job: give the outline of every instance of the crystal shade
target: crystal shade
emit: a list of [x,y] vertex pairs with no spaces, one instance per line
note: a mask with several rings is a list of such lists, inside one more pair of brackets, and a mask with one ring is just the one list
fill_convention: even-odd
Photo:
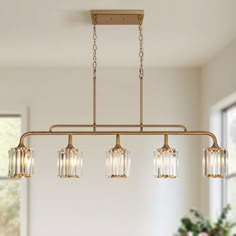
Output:
[[120,136],[118,133],[116,136],[116,143],[115,147],[111,149],[107,152],[106,163],[106,173],[107,177],[112,178],[126,178],[129,176],[130,172],[130,158],[129,151],[121,147],[120,142]]
[[70,178],[75,177],[73,178],[78,178],[81,176],[82,172],[82,163],[83,165],[82,157],[82,153],[80,150],[73,148],[64,148],[59,151],[58,166],[58,176],[62,178]]
[[158,149],[154,151],[154,157],[153,161],[154,171],[154,177],[159,178],[176,178],[177,174],[177,153],[176,149],[173,149],[167,146],[166,148],[165,146],[162,148],[158,148]]
[[129,176],[130,172],[130,158],[129,151],[125,150],[127,149],[120,148],[116,148],[118,149],[112,149],[107,152],[106,162],[106,166],[107,174],[106,172],[107,177],[112,178],[126,178]]
[[33,169],[34,163],[33,153],[32,149],[22,146],[22,147],[11,148],[9,151],[9,171],[8,176],[12,178],[18,178],[31,177],[33,173]]
[[224,178],[226,177],[228,173],[227,156],[227,151],[224,149],[217,147],[209,147],[211,148],[204,149],[203,152],[203,173],[205,177],[218,178]]
[[126,178],[129,176],[130,172],[130,158],[129,151],[126,150],[121,147],[115,147],[107,152],[106,163],[106,173],[107,177],[112,178]]

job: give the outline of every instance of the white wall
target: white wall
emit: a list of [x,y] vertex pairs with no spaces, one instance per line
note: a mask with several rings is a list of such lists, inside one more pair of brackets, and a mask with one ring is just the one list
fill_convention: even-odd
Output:
[[[228,106],[231,102],[236,102],[236,95],[235,97],[236,89],[236,40],[234,40],[228,47],[221,52],[213,59],[209,63],[203,67],[202,72],[202,83],[201,87],[202,93],[202,125],[203,129],[210,129],[215,132],[219,133],[220,127],[220,123],[217,119],[217,111],[219,112],[224,106]],[[211,212],[214,213],[219,210],[215,207],[213,208],[209,205],[209,190],[208,181],[204,180],[202,182],[202,208],[207,213]],[[218,204],[219,207],[220,201],[219,194],[212,196],[217,201],[211,203]],[[216,187],[219,183],[219,180],[212,180],[212,186]]]
[[[175,180],[157,180],[152,177],[152,153],[155,148],[163,145],[162,137],[121,137],[122,145],[132,151],[132,172],[129,179],[105,179],[104,161],[105,151],[114,145],[114,137],[74,137],[74,145],[82,149],[84,153],[84,176],[80,179],[58,179],[56,162],[58,149],[67,146],[67,137],[31,137],[31,145],[35,150],[35,175],[30,181],[29,236],[55,235],[59,236],[72,235],[89,236],[93,235],[134,236],[169,236],[176,232],[181,218],[191,206],[200,207],[199,193],[201,176],[200,139],[196,137],[170,137],[170,145],[178,149],[180,158],[179,178]],[[47,130],[49,126],[55,123],[92,123],[92,74],[90,69],[65,69],[61,68],[43,69],[21,69],[1,68],[0,73],[0,111],[12,109],[29,107],[30,113],[30,129],[35,130]],[[200,69],[147,69],[145,73],[144,96],[144,117],[145,123],[183,123],[190,129],[200,129]],[[101,69],[98,73],[98,100],[97,123],[139,123],[139,85],[137,70],[131,69],[116,69]],[[206,104],[211,105],[212,100]]]

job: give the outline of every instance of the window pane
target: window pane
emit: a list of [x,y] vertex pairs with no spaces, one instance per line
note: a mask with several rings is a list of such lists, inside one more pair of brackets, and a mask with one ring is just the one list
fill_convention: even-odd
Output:
[[20,180],[13,180],[5,179],[8,174],[8,150],[12,147],[18,146],[18,143],[21,131],[21,118],[18,116],[0,116],[0,236],[20,236],[20,194],[21,196],[20,187]]
[[1,162],[0,169],[0,176],[2,176],[6,177],[8,174],[8,150],[12,147],[14,147],[18,145],[18,143],[21,131],[21,118],[19,117],[1,117],[0,115],[0,158]]

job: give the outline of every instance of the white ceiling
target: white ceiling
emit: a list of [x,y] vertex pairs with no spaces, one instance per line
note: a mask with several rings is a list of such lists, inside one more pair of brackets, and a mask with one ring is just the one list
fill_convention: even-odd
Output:
[[[39,0],[0,0],[0,66],[91,66],[92,58],[92,30],[89,9],[144,9],[145,13],[144,22],[144,36],[145,66],[198,66],[205,63],[219,51],[228,45],[236,36],[236,0],[119,0]],[[136,26],[98,26],[98,53],[99,65],[106,66],[136,66],[138,62],[138,32]]]

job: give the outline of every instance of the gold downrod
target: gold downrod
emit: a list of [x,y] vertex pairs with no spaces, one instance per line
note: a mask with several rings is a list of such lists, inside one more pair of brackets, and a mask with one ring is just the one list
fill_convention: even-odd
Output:
[[120,146],[120,134],[116,134],[116,146]]
[[68,144],[71,145],[72,145],[72,135],[70,133],[68,136]]
[[96,78],[94,78],[93,81],[93,130],[95,133],[96,129]]
[[164,136],[164,146],[168,146],[168,135],[166,133]]
[[143,77],[140,77],[140,131],[143,131]]
[[66,149],[70,149],[74,148],[72,142],[72,135],[70,132],[68,135],[68,144],[66,148]]

